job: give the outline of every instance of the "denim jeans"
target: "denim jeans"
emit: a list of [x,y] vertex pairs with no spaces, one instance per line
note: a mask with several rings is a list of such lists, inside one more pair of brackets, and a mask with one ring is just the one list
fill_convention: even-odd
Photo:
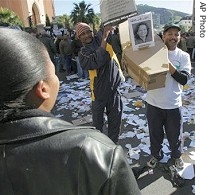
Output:
[[79,78],[88,78],[89,76],[88,70],[85,70],[81,67],[78,56],[75,56],[76,61],[77,65],[77,73]]

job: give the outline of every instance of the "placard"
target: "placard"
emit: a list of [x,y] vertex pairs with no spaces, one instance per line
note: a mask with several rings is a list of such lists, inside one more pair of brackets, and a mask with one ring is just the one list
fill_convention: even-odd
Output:
[[114,25],[116,25],[126,20],[130,17],[137,15],[137,9],[135,4],[135,0],[101,0],[100,7],[100,8],[102,23],[105,25],[109,24]]
[[128,19],[129,29],[131,40],[132,46],[134,51],[135,51],[141,48],[147,47],[151,47],[155,45],[154,38],[153,24],[152,13],[150,12],[129,18]]

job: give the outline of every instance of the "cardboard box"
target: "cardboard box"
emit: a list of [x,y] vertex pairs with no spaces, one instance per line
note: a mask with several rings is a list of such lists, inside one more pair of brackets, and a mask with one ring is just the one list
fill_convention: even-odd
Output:
[[157,35],[156,35],[154,39],[155,41],[155,46],[153,47],[143,48],[137,51],[133,51],[133,50],[130,44],[127,48],[126,46],[123,51],[124,53],[123,57],[126,63],[128,74],[130,76],[142,87],[146,90],[150,90],[164,87],[165,83],[166,75],[168,71],[168,60],[167,58],[168,54],[168,50],[166,46],[164,44],[161,38]]

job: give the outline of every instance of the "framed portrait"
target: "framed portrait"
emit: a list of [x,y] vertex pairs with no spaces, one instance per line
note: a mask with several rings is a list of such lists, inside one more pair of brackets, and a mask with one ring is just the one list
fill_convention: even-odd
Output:
[[151,47],[155,45],[154,38],[153,21],[151,12],[150,12],[143,14],[139,15],[129,18],[128,19],[129,30],[132,46],[134,51],[147,47]]

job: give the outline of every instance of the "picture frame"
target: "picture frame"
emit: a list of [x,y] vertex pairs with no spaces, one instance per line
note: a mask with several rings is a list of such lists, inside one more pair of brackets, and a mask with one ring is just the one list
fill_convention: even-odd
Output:
[[152,14],[153,13],[149,12],[147,13],[128,18],[129,32],[132,45],[134,51],[136,51],[142,48],[151,47],[155,46],[154,37],[153,23]]

